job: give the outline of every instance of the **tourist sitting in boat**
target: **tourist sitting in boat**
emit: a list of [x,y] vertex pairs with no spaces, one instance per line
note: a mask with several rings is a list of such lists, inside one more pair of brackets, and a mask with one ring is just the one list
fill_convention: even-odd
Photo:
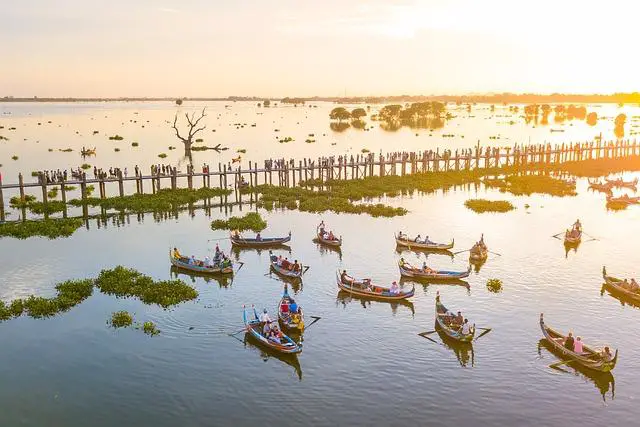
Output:
[[284,261],[283,259],[280,266],[284,269],[289,269],[289,266],[292,264],[287,260],[289,259],[285,257]]
[[298,260],[294,260],[294,263],[290,265],[289,270],[293,271],[294,272],[298,272],[300,270],[300,266],[298,262]]
[[176,259],[181,259],[182,257],[182,256],[178,250],[178,249],[174,247],[173,252],[173,257]]
[[260,241],[262,240],[261,235],[259,232],[256,235],[255,241],[256,239],[256,241]]
[[287,302],[283,301],[280,307],[280,311],[283,313],[288,313],[290,309],[290,305]]
[[268,337],[268,339],[269,339],[279,344],[281,344],[281,338],[282,334],[277,325],[275,323],[272,328]]
[[458,311],[457,314],[454,319],[454,322],[458,324],[459,325],[463,325],[464,321],[464,317],[462,316],[461,311]]
[[213,266],[213,263],[211,259],[207,256],[206,256],[204,260],[204,266],[210,268],[214,267]]
[[240,238],[240,234],[238,230],[234,230],[233,233],[234,237],[236,238]]
[[346,270],[343,270],[343,271],[340,276],[341,282],[345,283],[348,282],[349,275],[348,277]]
[[221,251],[218,244],[216,244],[215,251],[216,256],[220,254],[221,252]]
[[271,262],[275,262],[278,263],[279,261],[279,260],[278,256],[277,256],[272,253],[270,255],[270,260]]
[[610,362],[613,358],[613,356],[608,346],[605,346],[601,353],[601,356],[604,362]]
[[264,323],[271,323],[272,320],[271,319],[266,308],[265,309],[264,307],[263,312],[260,318],[260,321]]
[[581,229],[581,224],[579,219],[577,219],[575,223],[573,225],[574,229],[580,231]]
[[328,240],[335,240],[335,237],[332,231],[330,231],[328,236]]
[[394,295],[397,295],[400,291],[398,284],[396,281],[393,281],[390,288],[389,292]]
[[281,255],[279,256],[278,256],[276,264],[280,267],[282,267],[283,259]]
[[583,351],[583,343],[580,336],[578,336],[575,341],[574,343],[574,347],[573,351],[576,353],[581,354]]
[[190,259],[189,257],[189,262],[188,260],[189,265],[195,265],[197,264],[194,256],[192,255]]
[[268,322],[266,322],[263,327],[263,335],[268,338],[271,333],[271,324]]
[[291,300],[291,302],[289,308],[290,312],[293,314],[297,314],[298,312],[298,306],[295,300]]
[[436,271],[427,266],[426,260],[422,266],[422,270],[427,273],[433,273]]
[[464,323],[462,323],[461,333],[464,335],[469,335],[471,332],[471,326],[468,322],[468,319],[464,319]]
[[630,282],[629,289],[630,290],[637,293],[640,291],[640,286],[633,277]]
[[571,332],[569,332],[566,339],[565,338],[564,347],[567,349],[573,351],[574,349],[574,341],[575,343],[573,336]]
[[406,235],[401,231],[399,231],[398,235],[398,239],[405,240],[407,240],[407,235]]
[[419,243],[420,243],[420,241],[421,235],[419,234],[415,237],[414,242]]
[[423,243],[427,244],[434,243],[429,240],[429,237],[428,234],[425,238]]

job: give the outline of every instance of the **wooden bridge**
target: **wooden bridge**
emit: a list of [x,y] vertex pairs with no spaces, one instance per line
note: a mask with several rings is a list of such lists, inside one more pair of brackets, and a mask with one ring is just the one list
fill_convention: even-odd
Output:
[[342,155],[300,160],[268,159],[259,167],[256,162],[249,162],[247,168],[219,163],[217,170],[211,171],[208,166],[197,173],[193,166],[187,166],[187,173],[179,173],[176,168],[171,168],[165,173],[139,174],[135,176],[124,177],[120,170],[115,177],[89,179],[84,172],[80,179],[50,182],[41,173],[37,182],[25,183],[23,175],[19,174],[17,184],[4,184],[0,175],[0,221],[5,221],[4,192],[15,189],[23,201],[26,188],[41,188],[43,203],[48,203],[48,188],[58,186],[61,191],[62,202],[67,203],[67,191],[64,186],[78,185],[83,201],[88,197],[87,186],[98,184],[100,198],[107,198],[106,185],[117,185],[117,196],[125,197],[125,183],[134,181],[137,194],[144,194],[145,183],[151,183],[150,192],[155,193],[163,187],[174,189],[180,188],[178,182],[186,183],[186,188],[194,189],[194,180],[202,180],[202,187],[212,188],[212,176],[214,188],[233,188],[237,191],[245,183],[251,186],[266,184],[288,187],[297,185],[302,181],[318,179],[322,183],[328,180],[340,180],[357,179],[373,176],[405,175],[409,174],[456,170],[466,170],[507,166],[514,166],[526,169],[528,165],[550,165],[590,159],[620,158],[640,155],[640,147],[635,140],[622,140],[606,142],[601,140],[589,142],[564,144],[515,145],[511,147],[477,147],[469,149],[445,150],[428,150],[417,152],[395,152],[384,154],[365,153],[356,155]]

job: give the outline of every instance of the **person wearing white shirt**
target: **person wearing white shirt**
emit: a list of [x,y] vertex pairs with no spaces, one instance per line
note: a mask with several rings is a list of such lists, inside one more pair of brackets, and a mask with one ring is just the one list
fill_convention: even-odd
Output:
[[263,311],[263,313],[261,316],[260,321],[264,323],[271,323],[270,315],[269,317],[266,307]]
[[469,319],[465,319],[461,331],[463,335],[469,335],[471,331],[471,325],[469,325],[468,320]]

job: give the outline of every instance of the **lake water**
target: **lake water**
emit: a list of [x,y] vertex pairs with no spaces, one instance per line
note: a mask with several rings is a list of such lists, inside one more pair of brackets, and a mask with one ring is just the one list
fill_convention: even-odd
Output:
[[[578,180],[578,197],[512,196],[473,186],[433,194],[381,199],[384,203],[409,209],[407,216],[393,218],[258,210],[270,225],[263,235],[293,234],[290,257],[311,266],[296,296],[306,315],[322,317],[304,333],[304,349],[297,359],[283,359],[228,334],[242,329],[242,304],[266,307],[274,314],[284,283],[269,275],[267,251],[243,250],[232,255],[245,264],[231,282],[177,275],[199,289],[200,297],[169,310],[96,293],[69,312],[42,321],[23,317],[0,324],[0,424],[9,426],[218,425],[424,425],[439,424],[488,426],[500,423],[522,426],[635,425],[640,388],[638,310],[600,292],[602,265],[616,276],[638,276],[640,211],[636,206],[620,212],[606,211],[603,194],[588,192],[586,180]],[[530,137],[532,141],[589,139],[602,131],[604,139],[613,137],[611,119],[592,128],[580,123],[566,123],[564,133],[520,123],[501,126],[488,110],[474,117],[454,119],[440,130],[385,132],[381,130],[330,132],[326,115],[331,106],[261,109],[245,103],[208,105],[210,124],[221,114],[218,132],[205,134],[205,144],[223,143],[232,149],[221,154],[197,153],[196,162],[228,161],[238,148],[247,148],[246,160],[274,156],[315,156],[337,152],[470,146],[500,133],[506,146]],[[225,232],[212,232],[210,220],[225,217],[224,212],[198,210],[161,221],[133,215],[123,224],[97,227],[95,220],[66,240],[0,238],[0,299],[7,301],[33,294],[52,297],[56,282],[98,275],[99,270],[125,264],[160,280],[174,277],[167,260],[169,248],[177,245],[184,253],[204,257],[219,242],[224,251],[230,248]],[[89,162],[102,167],[152,163],[157,152],[168,152],[167,163],[178,164],[182,153],[164,120],[172,120],[175,105],[113,103],[81,105],[1,104],[2,133],[11,139],[0,143],[4,177],[40,168],[61,168],[81,163],[79,153],[48,153],[47,149],[97,145],[99,154]],[[387,284],[398,279],[398,258],[441,268],[466,269],[468,253],[449,256],[397,251],[392,234],[400,229],[439,241],[456,240],[455,250],[468,249],[483,233],[490,250],[497,253],[468,278],[469,287],[417,284],[412,304],[365,302],[338,295],[334,276],[337,268]],[[595,346],[608,344],[621,351],[613,376],[594,375],[566,366],[550,368],[558,359],[539,345],[541,334],[537,320],[544,311],[547,323],[563,331],[570,329]],[[434,299],[438,290],[446,306],[461,311],[478,326],[493,329],[468,348],[458,348],[431,334],[437,344],[417,335],[434,329]],[[162,332],[151,338],[134,329],[113,330],[105,324],[112,312],[127,309],[140,322],[152,320]],[[476,214],[464,208],[464,200],[477,197],[511,200],[518,209],[504,214]],[[344,238],[342,252],[328,251],[311,241],[320,219]],[[579,216],[588,236],[575,251],[566,252],[562,242],[551,236],[566,229]],[[503,280],[503,292],[491,293],[485,285],[491,277]],[[275,141],[274,128],[297,140],[284,145]],[[154,124],[141,128],[130,123],[135,113]],[[257,123],[255,128],[234,129],[236,112],[240,122]],[[617,106],[602,106],[603,115],[616,116]],[[244,214],[252,208],[248,205],[233,208],[233,214]],[[126,137],[118,143],[104,137],[116,133]],[[316,133],[316,144],[303,143],[309,133]],[[139,152],[129,146],[133,137],[140,142]],[[109,148],[117,143],[124,147],[118,154]],[[455,133],[460,138],[443,138],[441,134]],[[15,153],[19,161],[4,160]],[[178,151],[165,150],[172,143]]]

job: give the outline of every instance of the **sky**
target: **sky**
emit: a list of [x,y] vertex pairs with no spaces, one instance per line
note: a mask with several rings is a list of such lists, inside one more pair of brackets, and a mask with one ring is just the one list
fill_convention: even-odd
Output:
[[631,92],[640,90],[640,57],[636,49],[640,2],[616,0],[538,0],[531,2],[512,0],[316,0],[7,0],[3,1],[0,28],[0,96],[31,97],[117,97],[336,96],[363,96],[492,93],[498,92],[577,93]]

